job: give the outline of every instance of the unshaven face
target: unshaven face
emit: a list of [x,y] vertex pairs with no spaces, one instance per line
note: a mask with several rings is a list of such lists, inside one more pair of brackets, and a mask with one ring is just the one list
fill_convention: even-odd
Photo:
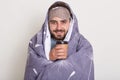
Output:
[[62,19],[58,17],[53,17],[53,18],[49,20],[49,27],[52,38],[56,39],[57,40],[63,40],[65,37],[68,31],[70,24],[70,19]]

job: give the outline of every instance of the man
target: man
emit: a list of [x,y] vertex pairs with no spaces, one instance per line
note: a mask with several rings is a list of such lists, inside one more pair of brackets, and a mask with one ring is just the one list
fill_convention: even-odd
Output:
[[[74,14],[68,4],[60,1],[56,2],[52,5],[50,7],[45,21],[41,29],[31,40],[29,44],[29,54],[26,67],[25,76],[24,80],[94,80],[94,73],[93,56],[93,52],[91,44],[79,33],[77,20]],[[60,44],[58,43],[61,42]]]

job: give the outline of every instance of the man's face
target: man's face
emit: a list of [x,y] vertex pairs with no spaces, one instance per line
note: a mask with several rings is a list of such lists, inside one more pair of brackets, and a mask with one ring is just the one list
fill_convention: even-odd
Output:
[[50,32],[53,38],[57,40],[63,40],[65,37],[68,31],[70,24],[70,20],[68,19],[62,19],[58,17],[54,17],[50,20],[49,21],[49,26]]

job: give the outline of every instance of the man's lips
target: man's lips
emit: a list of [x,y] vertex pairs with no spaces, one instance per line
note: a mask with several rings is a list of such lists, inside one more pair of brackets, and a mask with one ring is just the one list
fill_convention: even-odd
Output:
[[65,32],[65,30],[54,30],[55,35],[58,36],[62,36]]
[[65,32],[65,30],[54,30],[54,32]]
[[55,32],[57,35],[61,35],[63,32]]

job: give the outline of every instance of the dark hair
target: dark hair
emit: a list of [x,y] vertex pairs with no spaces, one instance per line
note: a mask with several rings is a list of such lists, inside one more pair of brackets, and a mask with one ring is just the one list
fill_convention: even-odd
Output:
[[50,6],[48,10],[48,15],[49,13],[52,8],[58,7],[61,6],[59,7],[63,7],[67,9],[68,9],[68,10],[70,14],[71,18],[73,18],[72,15],[70,8],[66,3],[61,1],[58,1],[56,2]]

